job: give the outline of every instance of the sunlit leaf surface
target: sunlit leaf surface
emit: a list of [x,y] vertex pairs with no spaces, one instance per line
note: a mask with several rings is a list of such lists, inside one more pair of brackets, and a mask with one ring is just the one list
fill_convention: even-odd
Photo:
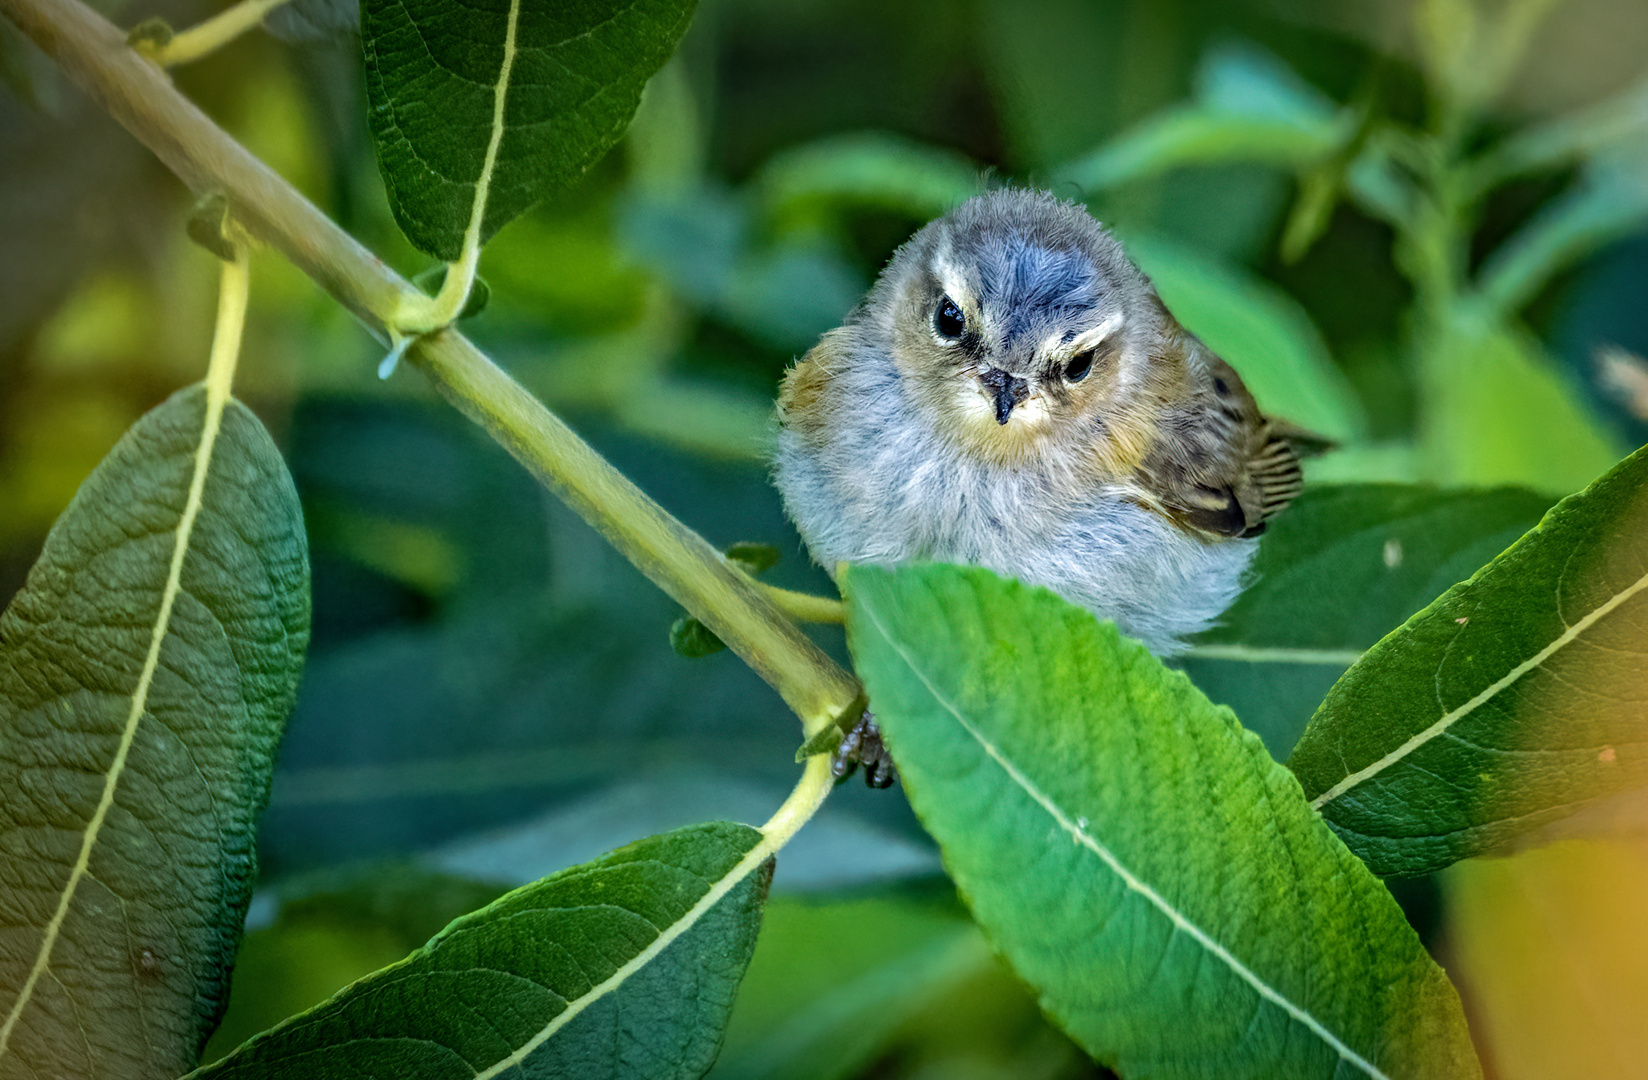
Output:
[[1518,484],[1559,495],[1575,492],[1608,470],[1623,451],[1615,436],[1601,425],[1591,406],[1558,368],[1553,357],[1525,332],[1469,314],[1457,317],[1437,332],[1428,361],[1432,375],[1426,388],[1428,419],[1421,436],[1428,478],[1451,484]]
[[917,566],[893,570],[855,566],[846,582],[852,650],[917,812],[941,844],[947,866],[989,937],[1038,993],[1047,1012],[1092,1054],[1127,1077],[1463,1077],[1478,1073],[1453,988],[1421,947],[1390,895],[1306,807],[1297,784],[1231,716],[1113,627],[1049,594],[971,567]]

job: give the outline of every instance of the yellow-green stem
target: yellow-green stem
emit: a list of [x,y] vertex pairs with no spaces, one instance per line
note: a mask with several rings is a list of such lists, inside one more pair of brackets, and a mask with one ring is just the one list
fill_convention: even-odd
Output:
[[808,623],[840,624],[845,622],[845,607],[839,599],[790,590],[758,582],[759,588],[770,601],[792,619]]
[[149,51],[152,58],[164,68],[188,63],[210,54],[259,25],[265,16],[289,0],[241,0],[236,4],[214,16],[176,34],[164,45]]
[[835,782],[830,754],[818,754],[808,758],[803,775],[788,798],[760,830],[764,836],[763,847],[775,853],[812,817],[833,788]]
[[[219,411],[229,398],[239,357],[249,303],[249,253],[246,243],[235,243],[235,259],[221,260],[219,305],[205,383],[209,400]],[[226,227],[233,231],[233,223],[225,221]]]
[[[449,328],[420,340],[409,356],[447,398],[480,424],[619,548],[625,555],[773,685],[802,720],[807,736],[848,717],[863,701],[857,681],[827,658],[743,573],[727,565],[717,550],[670,516],[580,440],[564,424],[457,332]],[[229,136],[177,91],[163,72],[126,46],[124,33],[77,0],[0,0],[0,10],[197,193],[222,192],[244,229],[277,249],[377,332],[384,333],[394,314],[416,291]]]

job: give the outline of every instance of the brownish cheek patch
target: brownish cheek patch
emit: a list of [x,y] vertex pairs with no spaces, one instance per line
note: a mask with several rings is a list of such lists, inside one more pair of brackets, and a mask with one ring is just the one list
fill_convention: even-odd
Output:
[[1105,437],[1098,441],[1095,446],[1096,455],[1101,459],[1112,473],[1119,475],[1132,472],[1142,463],[1153,442],[1153,437],[1150,423],[1136,418],[1112,418],[1106,429]]

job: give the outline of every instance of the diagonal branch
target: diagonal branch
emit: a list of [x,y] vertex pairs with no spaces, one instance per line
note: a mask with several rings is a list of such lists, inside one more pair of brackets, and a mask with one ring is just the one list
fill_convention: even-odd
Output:
[[[717,635],[780,694],[801,719],[809,738],[862,706],[862,692],[853,677],[836,665],[744,576],[703,539],[664,511],[458,332],[449,329],[420,340],[408,356],[450,402],[476,422],[597,529],[634,564]],[[237,142],[176,90],[165,72],[127,46],[123,32],[77,0],[0,0],[0,11],[62,66],[67,74],[196,192],[226,194],[235,217],[252,235],[272,245],[381,336],[389,318],[403,302],[422,295]]]

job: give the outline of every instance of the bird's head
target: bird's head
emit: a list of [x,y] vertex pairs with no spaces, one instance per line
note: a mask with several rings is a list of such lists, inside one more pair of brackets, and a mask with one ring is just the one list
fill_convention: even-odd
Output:
[[931,423],[966,452],[997,463],[1016,463],[1038,455],[1096,451],[1117,471],[1133,464],[1149,445],[1148,423],[1184,380],[1160,345],[1177,330],[1145,277],[1128,259],[1117,242],[1080,207],[1043,194],[1009,189],[977,197],[923,229],[897,254],[871,297],[892,333],[891,357]]

